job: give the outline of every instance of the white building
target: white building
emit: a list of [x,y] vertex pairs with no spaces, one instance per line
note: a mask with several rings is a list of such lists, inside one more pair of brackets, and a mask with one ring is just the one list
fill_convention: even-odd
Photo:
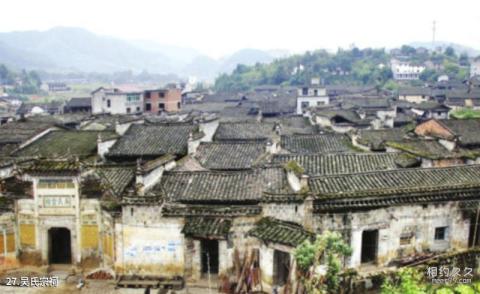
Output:
[[391,63],[391,69],[393,73],[393,78],[396,80],[418,80],[420,76],[420,74],[424,71],[426,67],[425,66],[417,65],[413,65],[408,62],[400,61],[392,58]]
[[470,69],[470,77],[479,76],[480,76],[480,58],[477,58],[477,59],[471,62]]
[[120,114],[141,113],[144,109],[143,96],[143,92],[123,92],[120,90],[115,88],[113,89],[108,89],[102,87],[92,92],[92,114],[106,113],[115,114]]
[[297,107],[296,114],[302,114],[307,108],[316,106],[327,105],[329,104],[329,98],[326,92],[326,88],[321,86],[320,85],[319,79],[312,79],[311,85],[302,87],[298,89],[297,102]]

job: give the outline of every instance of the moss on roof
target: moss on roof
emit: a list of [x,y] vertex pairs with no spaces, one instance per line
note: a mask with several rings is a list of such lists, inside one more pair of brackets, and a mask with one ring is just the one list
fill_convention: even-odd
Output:
[[188,218],[182,232],[187,236],[198,238],[213,238],[226,239],[231,227],[231,220],[222,218],[213,218],[197,217],[192,218]]
[[270,243],[275,243],[295,247],[302,243],[304,241],[308,239],[313,240],[315,234],[304,229],[301,225],[294,223],[283,221],[269,217],[265,217],[260,220],[253,229],[248,232],[249,235],[258,238],[265,242]]
[[96,154],[97,148],[97,139],[99,135],[104,139],[111,138],[115,138],[118,136],[113,132],[81,131],[52,131],[37,140],[14,153],[15,156],[22,157],[34,157],[32,156],[47,158],[58,158],[70,156],[78,156],[82,158]]

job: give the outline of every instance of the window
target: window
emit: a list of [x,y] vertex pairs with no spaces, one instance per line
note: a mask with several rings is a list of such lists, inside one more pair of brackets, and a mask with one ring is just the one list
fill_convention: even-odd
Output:
[[127,97],[127,101],[130,102],[135,102],[140,100],[140,95],[138,94],[128,94]]
[[177,104],[177,108],[180,109],[181,107],[181,103],[179,101]]
[[126,112],[129,113],[131,113],[131,109],[130,108],[126,108]]
[[145,108],[146,111],[151,111],[151,103],[146,103]]
[[136,107],[136,112],[140,112],[140,107]]
[[151,93],[149,92],[145,92],[145,97],[146,99],[150,99],[151,97]]
[[447,227],[439,227],[435,228],[435,234],[434,239],[437,240],[444,240],[446,239]]
[[130,208],[130,215],[133,216],[134,212],[134,208],[132,208],[134,207]]
[[414,235],[413,233],[402,233],[400,236],[400,245],[410,245]]
[[325,105],[325,102],[323,101],[317,101],[317,106],[324,105]]
[[306,96],[307,94],[308,96],[308,89],[309,88],[306,87],[302,88],[302,95]]
[[165,104],[163,103],[159,103],[159,108],[160,110],[164,110],[165,108]]
[[318,91],[316,88],[314,91],[314,96],[318,96]]
[[309,102],[304,102],[306,101],[302,102],[301,103],[301,108],[304,109],[309,107]]
[[111,106],[111,101],[109,98],[107,101],[107,107],[110,108]]
[[165,93],[163,92],[159,92],[159,96],[160,98],[164,98],[165,97]]

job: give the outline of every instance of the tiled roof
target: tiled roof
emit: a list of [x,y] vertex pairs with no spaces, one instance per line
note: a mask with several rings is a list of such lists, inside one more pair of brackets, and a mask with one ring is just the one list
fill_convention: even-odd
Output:
[[415,104],[412,108],[421,110],[426,111],[440,111],[438,110],[448,111],[450,108],[447,106],[443,104],[439,103],[435,101],[426,101],[418,104]]
[[196,150],[195,157],[203,167],[210,169],[223,170],[248,169],[253,167],[257,162],[266,152],[266,148],[264,143],[232,142],[220,142],[206,143],[202,142]]
[[198,238],[215,238],[226,239],[231,227],[231,220],[222,218],[213,218],[197,217],[192,218],[188,218],[184,227],[181,232],[187,236]]
[[406,130],[402,128],[390,128],[392,129],[374,130],[359,130],[358,135],[357,142],[363,145],[367,146],[373,150],[384,150],[385,148],[384,143],[387,141],[397,141],[403,139],[406,135]]
[[189,205],[174,203],[165,204],[162,208],[162,216],[180,216],[187,217],[185,216],[218,217],[229,217],[242,216],[259,215],[262,210],[261,206],[255,205],[229,205],[225,206],[213,205]]
[[440,159],[459,158],[464,158],[475,157],[475,153],[478,156],[480,153],[478,152],[467,151],[462,149],[458,149],[454,151],[450,151],[447,149],[436,140],[425,140],[420,139],[416,140],[405,140],[390,142],[386,142],[385,145],[411,154],[420,157],[436,160]]
[[19,144],[0,144],[0,158],[9,157],[12,152],[19,147]]
[[256,203],[261,200],[263,191],[280,192],[285,191],[288,185],[285,173],[282,168],[260,168],[255,170],[223,172],[208,171],[186,172],[165,172],[160,183],[153,187],[152,193],[164,195],[171,200],[177,202],[229,203],[244,202]]
[[104,189],[110,189],[115,196],[120,196],[124,193],[126,188],[131,185],[135,178],[135,166],[100,166],[94,171],[100,176]]
[[22,170],[29,174],[55,175],[59,174],[62,175],[75,175],[79,173],[81,166],[80,162],[75,161],[70,159],[71,160],[37,160],[23,164],[21,167]]
[[453,133],[459,140],[461,145],[465,146],[474,145],[480,145],[480,119],[472,119],[456,120],[451,119],[447,120],[439,120],[437,121],[448,129],[453,132]]
[[413,96],[411,95],[418,96],[427,96],[431,95],[431,88],[423,87],[412,87],[410,88],[400,88],[398,91],[400,96]]
[[311,125],[309,119],[302,116],[280,116],[282,117],[268,118],[264,118],[263,121],[273,123],[279,124],[281,128],[281,134],[285,135],[304,134],[312,134],[317,133],[316,127]]
[[233,141],[234,140],[265,140],[271,138],[274,134],[274,124],[266,123],[259,123],[241,122],[239,123],[220,123],[218,127],[214,136],[214,140],[218,141],[227,140]]
[[356,174],[348,174],[310,178],[309,182],[310,190],[320,199],[328,199],[354,197],[397,196],[404,194],[409,194],[414,195],[419,193],[433,195],[441,191],[445,191],[472,188],[479,189],[480,165],[469,165],[465,166],[460,166],[444,168],[427,168],[405,169],[386,171],[380,171]]
[[341,174],[356,173],[380,170],[389,170],[397,168],[396,160],[399,155],[395,153],[335,153],[331,154],[277,154],[273,156],[272,163],[277,164],[282,164],[293,160],[303,167],[308,175],[315,176]]
[[132,124],[126,132],[111,148],[107,157],[113,160],[120,159],[134,160],[141,157],[147,159],[152,159],[167,154],[183,155],[187,154],[189,134],[197,132],[199,126],[189,125],[174,125],[170,126],[156,125],[142,125]]
[[351,108],[359,108],[366,109],[370,108],[381,109],[389,109],[391,106],[390,101],[388,98],[380,97],[354,97],[352,98],[341,98],[342,103],[342,107],[346,109]]
[[47,158],[56,158],[68,156],[72,156],[87,157],[96,154],[97,146],[97,141],[99,134],[103,139],[108,138],[114,138],[119,137],[113,132],[81,131],[51,131],[32,143],[14,153],[15,156],[24,157],[37,156]]
[[67,102],[66,102],[65,106],[66,108],[77,107],[91,107],[91,97],[73,97]]
[[446,94],[447,99],[480,99],[480,91],[478,90],[474,90],[476,91],[469,91],[471,92],[465,91],[447,91]]
[[346,152],[350,151],[348,139],[346,136],[339,134],[320,134],[318,135],[303,135],[285,136],[281,136],[281,144],[282,148],[287,150],[293,153],[321,153],[342,152]]
[[348,121],[351,124],[362,125],[369,124],[369,122],[365,120],[362,120],[358,114],[353,110],[341,109],[322,109],[318,110],[315,110],[315,115],[322,117],[324,117],[330,120],[335,124],[337,120],[341,119],[343,124]]
[[42,132],[51,127],[53,127],[53,123],[43,123],[35,122],[27,120],[28,121],[23,121],[11,122],[0,126],[0,144],[11,143],[22,143],[27,140]]
[[314,233],[307,231],[300,225],[293,223],[283,221],[268,217],[267,217],[260,220],[252,230],[250,230],[248,234],[261,240],[268,243],[275,243],[295,247],[299,245],[306,240],[310,239],[311,241],[315,237]]
[[[0,179],[0,197],[5,196],[4,200],[10,199],[29,198],[33,198],[33,182],[31,181],[23,180],[21,176],[9,176],[11,177]],[[6,201],[10,204],[10,201]],[[8,207],[11,205],[7,205]]]
[[143,117],[135,115],[121,115],[101,114],[97,114],[99,115],[94,115],[85,120],[81,128],[84,129],[95,129],[99,128],[104,129],[114,130],[115,127],[115,123],[124,124],[142,120]]

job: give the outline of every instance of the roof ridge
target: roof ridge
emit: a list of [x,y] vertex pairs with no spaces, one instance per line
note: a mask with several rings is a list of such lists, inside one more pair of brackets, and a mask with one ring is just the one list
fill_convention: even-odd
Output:
[[354,175],[377,174],[382,174],[389,173],[387,174],[396,173],[408,173],[416,171],[429,171],[442,170],[446,170],[459,169],[457,170],[467,169],[480,168],[480,164],[471,164],[469,165],[463,165],[443,167],[432,167],[424,168],[426,167],[406,168],[402,168],[398,169],[369,171],[365,172],[353,173],[348,173],[332,175],[328,175],[316,176],[310,177],[310,180],[313,180],[321,178],[327,178],[342,177],[350,175]]

